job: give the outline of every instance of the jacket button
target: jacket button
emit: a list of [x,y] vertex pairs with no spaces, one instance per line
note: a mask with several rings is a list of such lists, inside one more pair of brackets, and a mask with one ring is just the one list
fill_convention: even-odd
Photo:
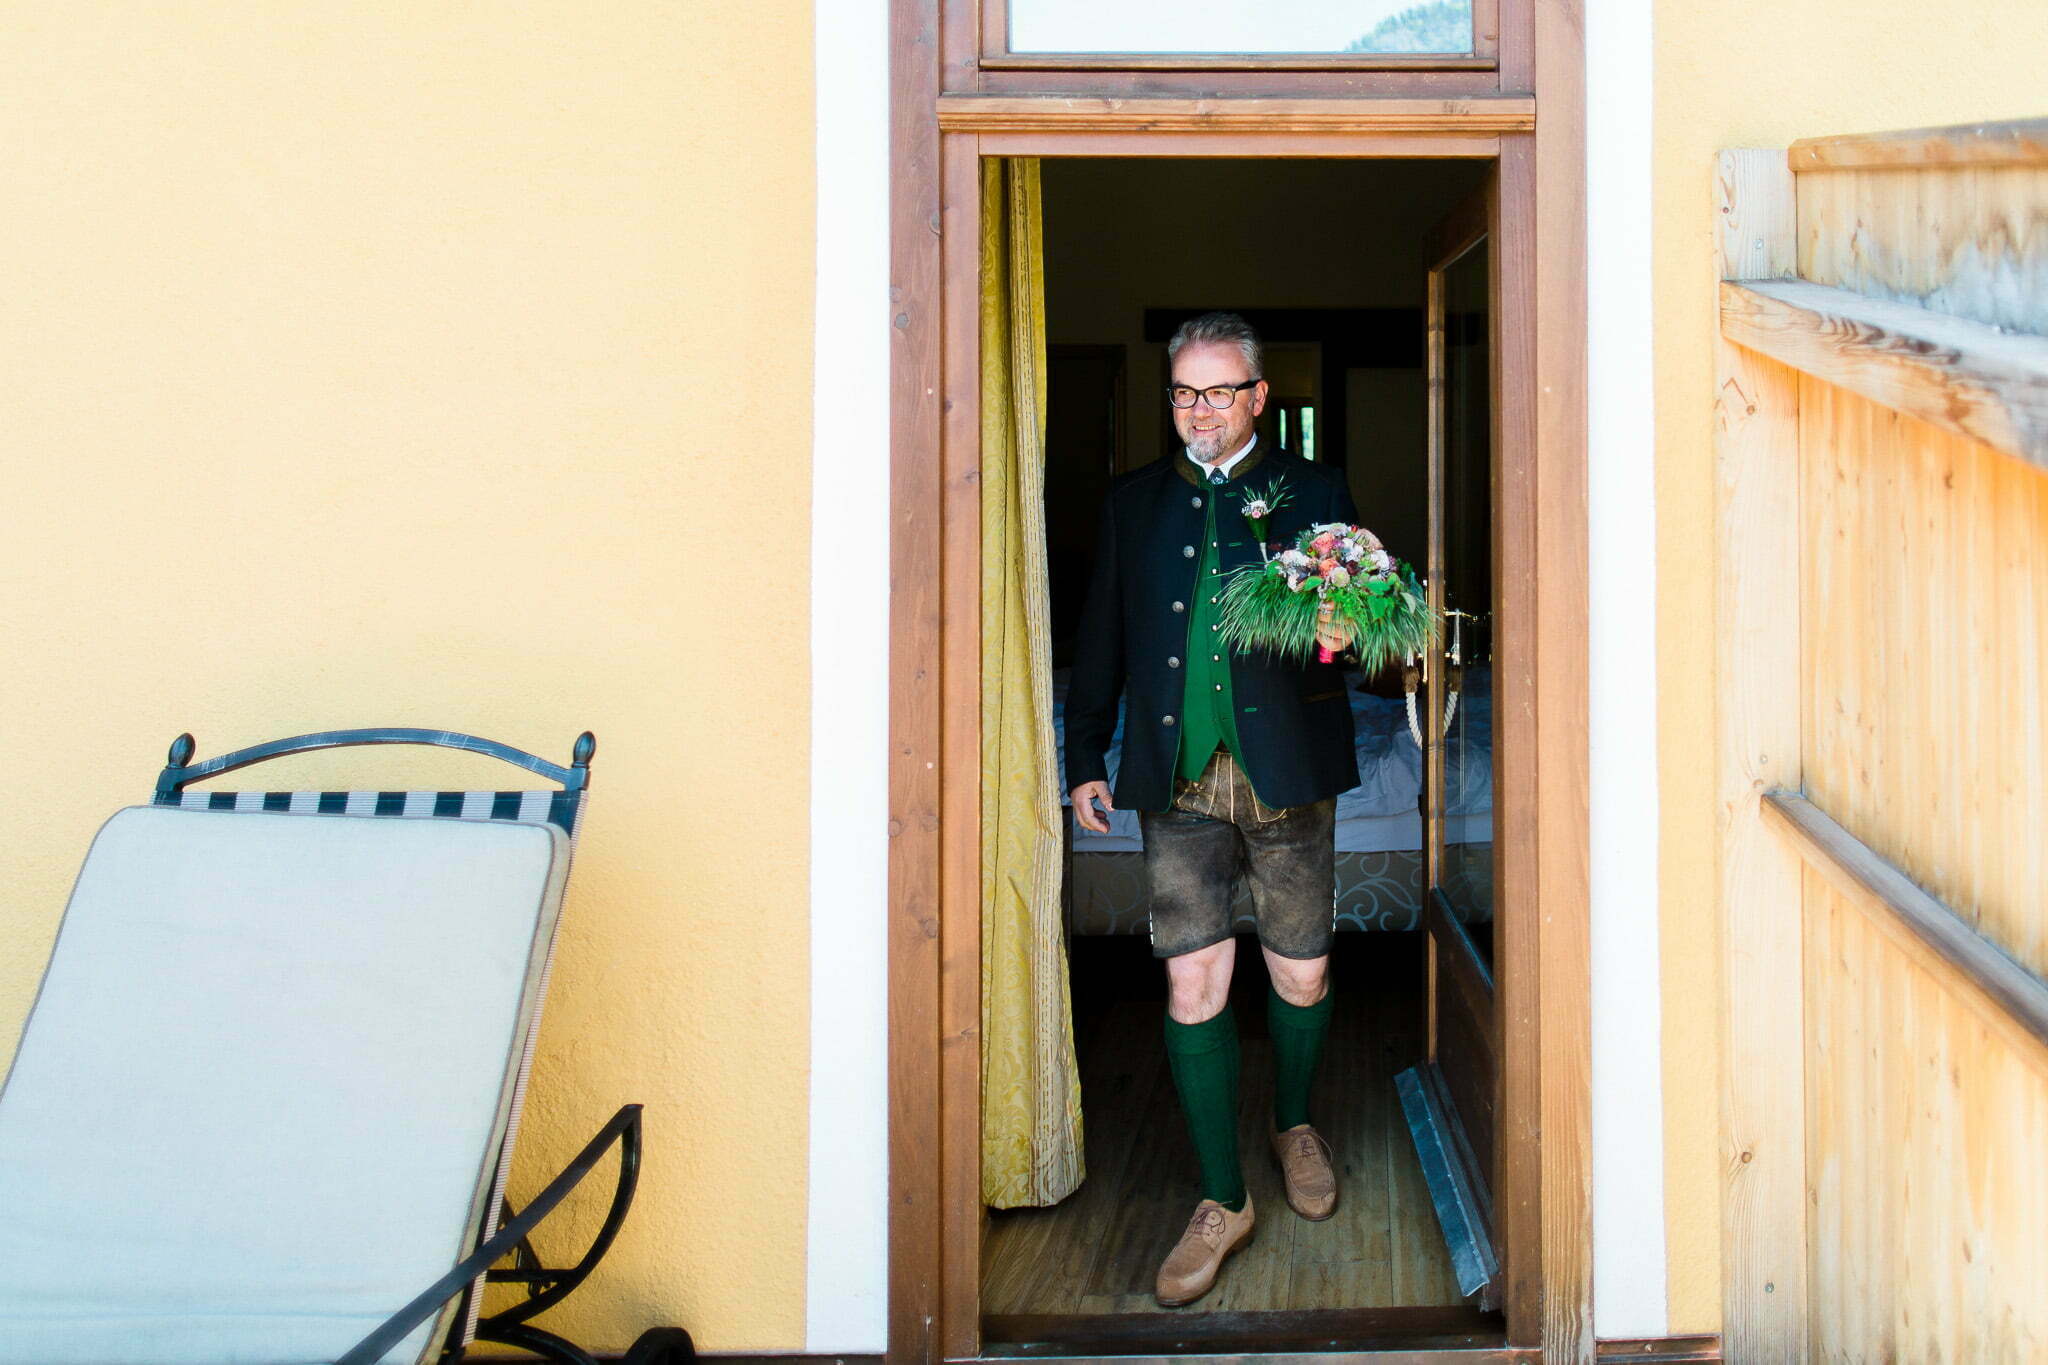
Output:
[[1199,510],[1203,505],[1203,500],[1198,496],[1191,498],[1191,506]]
[[1170,656],[1167,661],[1168,668],[1176,668],[1180,667],[1180,661],[1178,657]]
[[1196,552],[1194,546],[1190,545],[1184,547],[1184,558],[1193,558]]
[[1176,725],[1176,720],[1173,715],[1169,714],[1162,717],[1162,723],[1166,726],[1170,727]]
[[1172,603],[1172,611],[1176,613],[1183,613],[1185,610],[1185,604],[1181,601],[1176,601]]

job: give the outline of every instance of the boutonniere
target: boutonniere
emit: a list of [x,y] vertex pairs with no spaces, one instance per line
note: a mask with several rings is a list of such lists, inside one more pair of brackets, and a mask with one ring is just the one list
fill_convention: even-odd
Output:
[[1290,495],[1284,485],[1284,477],[1276,477],[1262,494],[1248,491],[1241,508],[1242,513],[1249,523],[1259,546],[1262,562],[1267,560],[1266,537],[1266,525],[1271,514],[1286,503]]

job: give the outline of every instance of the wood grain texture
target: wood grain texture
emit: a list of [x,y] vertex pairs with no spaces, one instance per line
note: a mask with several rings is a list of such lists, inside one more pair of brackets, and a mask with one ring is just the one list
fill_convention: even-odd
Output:
[[937,104],[940,127],[947,131],[1060,133],[1203,132],[1304,133],[1456,132],[1461,133],[1523,131],[1534,126],[1534,100],[1518,96],[1453,99],[1299,99],[1265,98],[1218,99],[1038,97],[957,94],[942,97]]
[[1340,54],[1274,54],[1251,57],[1166,54],[1103,55],[1095,54],[1006,54],[982,59],[982,68],[993,71],[1178,73],[1269,72],[1310,73],[1324,72],[1491,71],[1495,64],[1491,57],[1453,54],[1359,54],[1347,57]]
[[2048,1129],[2048,1053],[2035,1044],[2015,1049],[1978,1011],[1917,962],[1864,909],[1839,895],[1819,872],[1807,873],[1807,1028],[1811,1137],[1813,1344],[1815,1359],[1935,1362],[2024,1362],[2048,1357],[2048,1249],[2048,1168],[2041,1159],[2040,1135]]
[[1472,0],[1473,42],[1469,54],[1374,54],[1370,53],[1236,54],[1146,53],[1015,53],[1009,44],[1009,0],[982,0],[959,8],[978,10],[978,66],[989,71],[1121,73],[1143,74],[1189,72],[1208,74],[1242,74],[1271,80],[1271,73],[1295,76],[1329,73],[1367,74],[1378,71],[1476,70],[1490,72],[1496,63],[1500,10],[1525,4],[1528,0]]
[[1597,1345],[1597,1358],[1608,1365],[1678,1365],[1682,1363],[1722,1361],[1721,1338],[1711,1334],[1668,1337],[1601,1339]]
[[1995,1027],[2016,1029],[2015,1044],[2048,1046],[2048,983],[2018,964],[1953,911],[1928,894],[1807,799],[1794,793],[1772,792],[1764,800],[1769,821],[1797,846],[1808,868],[1821,873],[1837,896],[1861,907],[1931,974],[1955,991],[1971,991]]
[[1544,1360],[1554,1363],[1591,1361],[1594,1354],[1592,1239],[1589,770],[1588,731],[1587,309],[1584,0],[1547,0],[1531,12],[1535,76],[1543,107],[1534,139],[1536,302],[1534,393],[1537,462],[1534,513],[1539,584],[1534,625],[1537,639],[1534,723],[1539,781],[1536,875],[1540,885],[1539,995],[1543,1325]]
[[1182,133],[1130,132],[993,132],[980,134],[984,155],[1031,155],[1053,157],[1266,158],[1482,159],[1498,155],[1499,141],[1495,134],[1448,129],[1434,132],[1308,133],[1281,135],[1260,131]]
[[2048,164],[1964,164],[1908,169],[1844,170],[1798,177],[1801,232],[1798,271],[1801,278],[1878,298],[1917,304],[1934,311],[2025,334],[2048,334],[2048,169]]
[[[1476,97],[1532,91],[1528,14],[1535,0],[1474,0],[1476,57],[1393,57],[1333,58],[1152,56],[1136,59],[1094,55],[1013,56],[1005,54],[1001,0],[966,0],[948,6],[946,90],[1025,95],[1194,98],[1278,97],[1285,98]],[[956,26],[951,17],[957,13],[969,18]]]
[[1217,1312],[1194,1308],[1136,1318],[1125,1315],[1010,1315],[990,1319],[989,1338],[1022,1355],[1120,1353],[1141,1349],[1185,1355],[1238,1350],[1275,1351],[1343,1351],[1395,1348],[1417,1351],[1430,1347],[1458,1350],[1499,1345],[1500,1330],[1497,1316],[1464,1307],[1413,1307],[1252,1312]]
[[980,294],[980,166],[972,135],[941,136],[942,364],[943,557],[941,926],[939,980],[942,1192],[940,1348],[949,1359],[980,1353],[981,1113],[981,551],[979,298]]
[[972,84],[957,84],[949,90],[1011,95],[1067,95],[1092,98],[1227,98],[1250,97],[1305,98],[1481,98],[1504,93],[1526,93],[1528,85],[1504,84],[1502,71],[1489,69],[1218,70],[1187,71],[1077,69],[1057,66],[1028,69],[976,68]]
[[1720,285],[1721,336],[1840,388],[2048,468],[2048,337],[2005,334],[1988,325],[1805,281],[1760,281]]
[[2048,668],[2048,474],[2010,454],[2040,458],[2048,408],[2048,341],[1991,329],[2048,318],[2039,277],[2048,182],[2040,167],[1968,139],[1932,151],[1904,134],[1829,153],[1834,169],[1798,177],[1799,262],[1817,283],[1758,286],[1731,303],[1772,318],[1734,326],[1799,363],[1800,669],[1802,801],[1788,796],[1769,807],[1810,860],[1803,881],[1809,1350],[1819,1359],[2039,1360],[2048,1344],[2041,1129],[2048,1097],[2048,1050],[2035,1026],[2048,1009],[2039,977],[2048,961],[2048,865],[2039,834],[2048,818],[2048,706],[2041,677]]
[[889,1365],[926,1365],[936,1357],[932,1328],[939,1311],[941,1226],[939,996],[941,817],[941,538],[945,503],[940,458],[941,258],[933,225],[939,210],[938,130],[929,108],[937,93],[937,0],[891,0],[891,467],[890,735],[888,836],[890,1188],[889,1192]]
[[2048,118],[2030,119],[1795,140],[1788,150],[1788,163],[1794,172],[1867,168],[1911,169],[1974,165],[2021,165],[2048,166]]
[[[1421,1050],[1419,973],[1407,982],[1341,991],[1317,1087],[1319,1126],[1331,1140],[1341,1187],[1338,1213],[1322,1223],[1308,1223],[1289,1211],[1268,1145],[1272,1079],[1268,1042],[1244,1024],[1239,1145],[1259,1222],[1255,1242],[1233,1259],[1217,1286],[1196,1308],[1203,1315],[1462,1306],[1430,1198],[1394,1095],[1393,1076]],[[1151,1293],[1154,1275],[1192,1210],[1198,1174],[1163,1049],[1155,1001],[1117,1005],[1080,1040],[1090,1177],[1075,1195],[1054,1208],[999,1211],[984,1253],[983,1311],[1006,1318],[1126,1316],[1176,1321],[1196,1314],[1159,1308]]]
[[[1228,54],[1118,53],[1048,54],[1014,53],[1009,46],[1009,0],[979,0],[981,64],[987,68],[1120,70],[1273,71],[1300,71],[1441,66],[1453,68],[1490,67],[1498,44],[1498,19],[1503,0],[1472,0],[1473,42],[1469,55],[1439,54]],[[1511,7],[1519,0],[1505,0]]]
[[[1717,539],[1723,550],[1716,609],[1717,776],[1724,1048],[1721,1087],[1723,1337],[1730,1360],[1794,1361],[1806,1358],[1803,1069],[1797,1049],[1785,1045],[1800,1029],[1800,867],[1797,859],[1761,822],[1759,799],[1770,787],[1799,785],[1801,748],[1799,566],[1798,376],[1775,361],[1722,340],[1716,347],[1715,437]],[[1789,273],[1794,263],[1794,188],[1781,151],[1733,148],[1718,156],[1714,183],[1718,266],[1724,277],[1765,278]]]
[[2048,976],[2048,854],[2040,834],[2048,825],[2048,474],[1834,387],[1807,379],[1801,393],[1807,697],[1802,789],[1813,802],[2037,976]]
[[[1537,867],[1539,782],[1537,735],[1538,574],[1497,573],[1493,771],[1495,798],[1497,994],[1502,1049],[1494,1223],[1501,1268],[1502,1303],[1511,1342],[1529,1347],[1544,1343],[1543,1199],[1541,1091],[1548,1082],[1539,1014],[1543,901]],[[1538,237],[1535,224],[1536,168],[1532,139],[1516,136],[1504,142],[1497,178],[1500,214],[1491,305],[1495,331],[1491,349],[1497,404],[1494,411],[1495,508],[1491,561],[1497,566],[1537,564],[1537,405],[1535,392]]]

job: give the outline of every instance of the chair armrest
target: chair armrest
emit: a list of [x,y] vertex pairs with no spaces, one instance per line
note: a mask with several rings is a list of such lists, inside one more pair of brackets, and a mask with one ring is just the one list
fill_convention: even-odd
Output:
[[442,1277],[337,1360],[336,1365],[375,1365],[393,1346],[523,1240],[581,1182],[610,1147],[624,1139],[621,1161],[621,1186],[637,1176],[642,1105],[624,1105],[561,1173],[512,1220]]

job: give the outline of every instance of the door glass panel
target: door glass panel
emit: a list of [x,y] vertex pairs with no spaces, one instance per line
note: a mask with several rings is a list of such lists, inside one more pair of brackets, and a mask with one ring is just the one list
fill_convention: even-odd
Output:
[[[1491,485],[1487,248],[1483,240],[1445,268],[1443,275],[1445,412],[1444,603],[1447,612],[1445,708],[1452,712],[1444,736],[1444,838],[1441,889],[1457,918],[1474,926],[1493,919],[1493,794]],[[1475,945],[1491,965],[1492,933],[1474,932]]]
[[1258,54],[1462,54],[1472,51],[1472,0],[1271,0],[1256,6],[1237,0],[1008,0],[1010,51],[1022,54],[1180,54],[1220,56]]

